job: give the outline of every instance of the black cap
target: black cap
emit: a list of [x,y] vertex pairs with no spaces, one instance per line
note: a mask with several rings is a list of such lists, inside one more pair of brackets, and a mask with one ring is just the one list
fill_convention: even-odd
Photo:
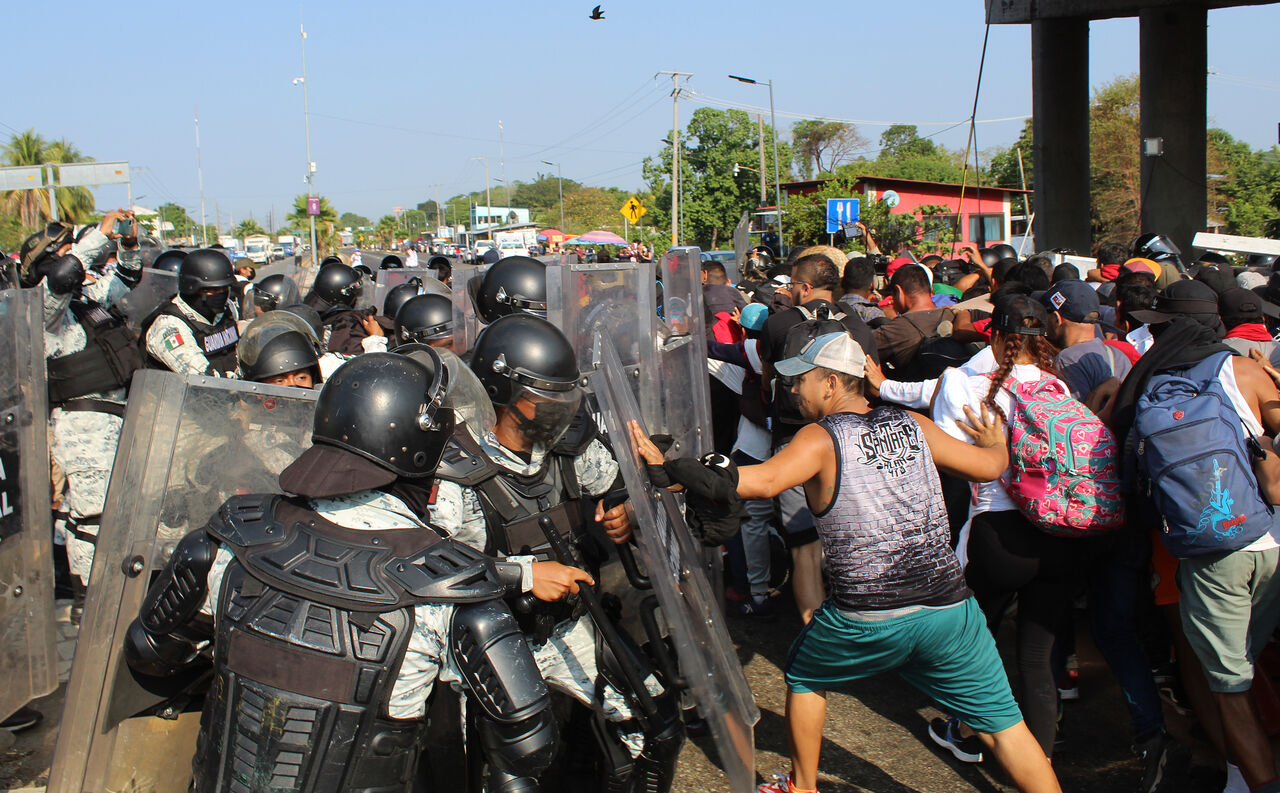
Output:
[[1280,307],[1262,299],[1251,290],[1236,287],[1224,291],[1219,297],[1220,315],[1226,328],[1230,329],[1246,323],[1262,323],[1264,314],[1274,317],[1280,317]]
[[[1020,294],[1006,294],[995,299],[990,328],[995,331],[1035,336],[1045,336],[1048,320],[1046,310],[1042,304],[1028,295]],[[1034,319],[1038,326],[1024,326],[1025,319]]]
[[1152,309],[1129,312],[1130,316],[1145,324],[1159,324],[1183,315],[1195,318],[1218,315],[1218,297],[1214,290],[1204,282],[1195,280],[1184,280],[1172,283],[1158,294]]
[[1225,270],[1213,265],[1201,267],[1195,275],[1195,280],[1209,285],[1217,295],[1221,295],[1236,286],[1235,278],[1229,267]]

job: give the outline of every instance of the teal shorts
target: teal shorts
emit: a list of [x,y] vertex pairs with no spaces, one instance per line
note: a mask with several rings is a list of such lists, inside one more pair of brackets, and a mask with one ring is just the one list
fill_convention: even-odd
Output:
[[896,671],[902,678],[934,699],[939,707],[981,733],[998,733],[1023,720],[984,616],[973,597],[946,609],[927,608],[881,620],[856,620],[826,602],[815,614],[792,645],[784,673],[789,690],[799,693],[826,691],[883,672]]

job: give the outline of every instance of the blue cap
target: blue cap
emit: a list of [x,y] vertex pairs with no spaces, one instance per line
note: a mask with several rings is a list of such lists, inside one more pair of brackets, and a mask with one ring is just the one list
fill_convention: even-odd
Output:
[[744,307],[741,312],[739,323],[745,329],[756,331],[761,330],[764,326],[769,314],[768,308],[764,305],[759,303],[751,303]]

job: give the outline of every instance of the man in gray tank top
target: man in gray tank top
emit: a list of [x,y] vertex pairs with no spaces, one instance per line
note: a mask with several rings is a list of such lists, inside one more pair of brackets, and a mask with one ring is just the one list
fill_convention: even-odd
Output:
[[[786,448],[762,464],[736,469],[739,498],[770,498],[788,488],[802,485],[822,543],[830,591],[791,648],[786,666],[788,731],[792,748],[792,773],[760,788],[761,793],[805,793],[816,790],[827,691],[858,679],[893,670],[976,730],[1022,791],[1060,791],[1053,769],[1021,718],[992,638],[952,550],[937,468],[974,482],[996,480],[1008,466],[1005,431],[998,417],[968,413],[974,446],[952,438],[926,417],[887,405],[872,407],[864,393],[866,355],[850,334],[836,332],[814,338],[797,356],[775,364],[778,373],[798,378],[794,387],[802,415],[815,423],[804,426]],[[708,478],[736,473],[716,462],[706,478],[677,475],[689,469],[666,465],[670,478],[689,487],[692,508]],[[662,465],[662,455],[634,423],[633,443],[649,465]]]

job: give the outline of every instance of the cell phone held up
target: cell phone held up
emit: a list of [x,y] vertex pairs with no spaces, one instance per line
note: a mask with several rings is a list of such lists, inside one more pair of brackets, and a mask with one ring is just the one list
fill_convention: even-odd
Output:
[[121,236],[130,236],[133,232],[133,220],[129,218],[121,218],[116,221],[114,225],[114,233]]

